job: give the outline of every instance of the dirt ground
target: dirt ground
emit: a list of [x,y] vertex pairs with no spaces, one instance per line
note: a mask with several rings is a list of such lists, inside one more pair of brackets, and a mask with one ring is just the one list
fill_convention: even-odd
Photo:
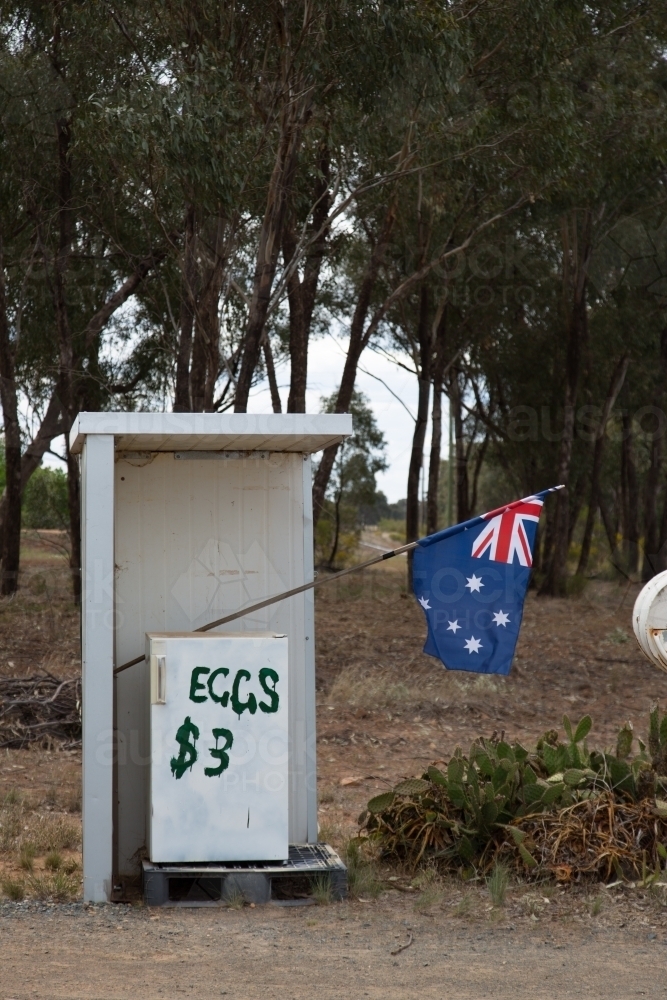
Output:
[[[663,889],[511,885],[505,906],[493,908],[484,883],[420,879],[407,872],[379,869],[380,893],[361,894],[345,903],[318,906],[152,911],[119,905],[87,907],[78,902],[54,904],[33,897],[49,895],[45,856],[37,855],[29,873],[14,849],[0,852],[0,877],[25,883],[26,901],[0,901],[0,1000],[32,998],[230,997],[395,997],[520,998],[661,996],[667,993],[667,898]],[[592,580],[583,595],[564,602],[529,596],[516,661],[510,678],[491,678],[445,672],[438,662],[420,653],[425,633],[422,611],[405,592],[405,566],[397,561],[317,591],[316,610],[320,835],[340,850],[357,829],[356,819],[369,797],[403,777],[418,774],[431,762],[448,758],[455,746],[497,731],[530,744],[547,728],[560,728],[564,712],[575,721],[588,712],[595,722],[590,742],[612,746],[619,727],[630,718],[638,735],[645,735],[649,704],[667,695],[667,679],[643,658],[632,636],[630,617],[637,586]],[[67,572],[56,535],[27,539],[22,590],[13,601],[0,604],[0,675],[29,675],[41,667],[66,677],[78,670],[78,616],[69,598]],[[56,828],[70,837],[79,817],[80,754],[55,748],[0,751],[0,804],[12,800],[30,830]],[[61,853],[72,874],[78,853],[66,846]],[[80,872],[67,876],[77,884]]]
[[[603,919],[573,914],[568,917],[502,915],[492,919],[485,915],[458,917],[444,912],[416,913],[411,901],[389,892],[374,903],[344,903],[323,907],[282,908],[274,905],[240,910],[162,910],[157,914],[123,906],[63,907],[40,910],[4,906],[0,911],[0,995],[6,1000],[65,1000],[164,1000],[183,996],[199,1000],[225,996],[241,1000],[365,997],[381,1000],[419,996],[431,1000],[550,1000],[570,997],[591,1000],[626,1000],[636,996],[663,997],[667,992],[666,962],[667,944],[664,929],[650,930],[639,917],[608,926]],[[411,939],[413,943],[399,954],[392,954]]]

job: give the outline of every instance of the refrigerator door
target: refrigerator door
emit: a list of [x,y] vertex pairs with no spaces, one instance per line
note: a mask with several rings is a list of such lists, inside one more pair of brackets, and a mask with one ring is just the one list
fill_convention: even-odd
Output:
[[149,851],[151,862],[281,861],[288,858],[288,642],[286,636],[210,635],[147,636],[151,678],[150,732],[151,742],[149,829]]

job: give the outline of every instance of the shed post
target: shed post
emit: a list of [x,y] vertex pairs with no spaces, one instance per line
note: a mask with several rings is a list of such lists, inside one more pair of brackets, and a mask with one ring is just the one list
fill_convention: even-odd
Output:
[[[316,736],[316,707],[314,617],[314,590],[304,593],[305,659],[306,690],[305,695],[306,719],[306,730],[305,734],[307,807],[307,839],[309,843],[316,843],[318,839],[317,799]],[[312,463],[310,454],[305,454],[303,465],[303,511],[304,581],[314,580],[313,510],[312,505]]]
[[83,446],[81,464],[82,508],[82,709],[83,793],[82,797],[84,901],[107,902],[111,897],[113,858],[112,838],[113,766],[113,672],[114,642],[114,436],[101,434],[88,436]]

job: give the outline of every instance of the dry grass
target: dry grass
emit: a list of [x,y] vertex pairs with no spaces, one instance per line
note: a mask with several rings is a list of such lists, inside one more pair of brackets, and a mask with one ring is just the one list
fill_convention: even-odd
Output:
[[32,872],[34,869],[34,863],[36,852],[33,844],[23,844],[19,853],[19,864],[20,868],[28,872]]
[[410,680],[398,679],[395,672],[378,670],[360,673],[356,667],[342,669],[335,679],[327,695],[328,703],[371,712],[381,710],[418,710],[426,708],[437,714],[439,707],[448,708],[453,704],[465,702],[466,697],[496,693],[502,685],[504,678],[492,678],[485,676],[474,676],[469,678],[464,675],[441,673],[435,680],[432,675],[414,671],[403,672]]
[[59,852],[65,850],[74,850],[79,847],[81,840],[80,826],[72,820],[62,815],[53,815],[33,814],[29,819],[26,839],[33,844],[38,855],[50,852]]
[[22,879],[4,878],[0,882],[0,887],[4,895],[10,900],[16,902],[23,900],[25,896],[25,884]]
[[506,866],[497,862],[487,880],[487,886],[493,907],[501,907],[505,905],[506,896],[509,883],[509,872]]
[[423,698],[423,692],[420,693],[418,689],[394,680],[389,676],[380,674],[361,676],[353,669],[345,669],[337,677],[328,695],[328,699],[331,703],[369,710],[402,708],[416,706]]
[[331,882],[329,876],[318,876],[313,879],[311,884],[312,896],[319,905],[329,905],[333,900]]
[[73,602],[65,549],[66,533],[54,531],[22,533],[21,570],[18,593],[10,599],[0,599],[0,674],[7,676],[24,676],[39,666],[61,677],[74,677],[80,670],[78,609]]
[[348,890],[351,896],[359,898],[377,898],[382,891],[383,886],[379,876],[377,864],[375,858],[366,845],[360,843],[357,839],[353,838],[346,843],[341,853],[348,869]]
[[79,848],[81,838],[79,825],[66,814],[41,813],[32,808],[27,800],[15,793],[7,795],[0,805],[0,862],[3,872],[0,887],[7,898],[17,901],[27,896],[58,901],[66,901],[77,897],[80,892],[80,866],[76,857],[68,856],[64,852],[74,852]]
[[55,872],[59,870],[63,867],[63,856],[57,851],[50,851],[47,855],[44,862],[46,868],[51,871]]
[[424,867],[412,881],[412,886],[420,890],[419,894],[415,900],[414,905],[415,910],[419,912],[425,912],[443,900],[445,888],[445,882],[435,866],[429,865]]
[[[600,796],[580,802],[552,814],[547,813],[523,818],[515,823],[526,835],[524,845],[537,862],[539,873],[550,872],[561,884],[583,879],[607,881],[612,877],[640,879],[647,884],[661,875],[661,848],[667,837],[667,822],[656,815],[655,804],[648,800],[637,802],[621,802],[608,792]],[[512,855],[517,866],[523,866],[513,841],[509,837],[500,848],[502,853]]]
[[58,871],[51,874],[33,875],[27,880],[27,887],[31,895],[41,900],[52,900],[58,902],[65,902],[73,900],[80,894],[80,879],[74,874],[63,871]]

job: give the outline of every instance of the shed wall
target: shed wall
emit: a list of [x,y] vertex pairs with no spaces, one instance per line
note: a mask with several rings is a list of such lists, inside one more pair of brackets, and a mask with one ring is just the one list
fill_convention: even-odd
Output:
[[[183,459],[164,453],[117,453],[115,468],[115,554],[116,664],[124,663],[143,652],[146,632],[190,631],[250,603],[301,584],[312,578],[312,529],[309,496],[304,499],[304,487],[309,488],[309,458],[297,453],[274,453],[244,457],[197,458],[195,452]],[[299,595],[224,626],[219,631],[279,631],[289,635],[290,842],[303,843],[316,838],[312,817],[316,814],[315,782],[314,659],[310,649],[314,642],[312,595]],[[131,875],[138,871],[139,855],[146,842],[148,740],[145,705],[145,666],[140,664],[118,675],[116,692],[117,764],[115,827],[118,874]]]

